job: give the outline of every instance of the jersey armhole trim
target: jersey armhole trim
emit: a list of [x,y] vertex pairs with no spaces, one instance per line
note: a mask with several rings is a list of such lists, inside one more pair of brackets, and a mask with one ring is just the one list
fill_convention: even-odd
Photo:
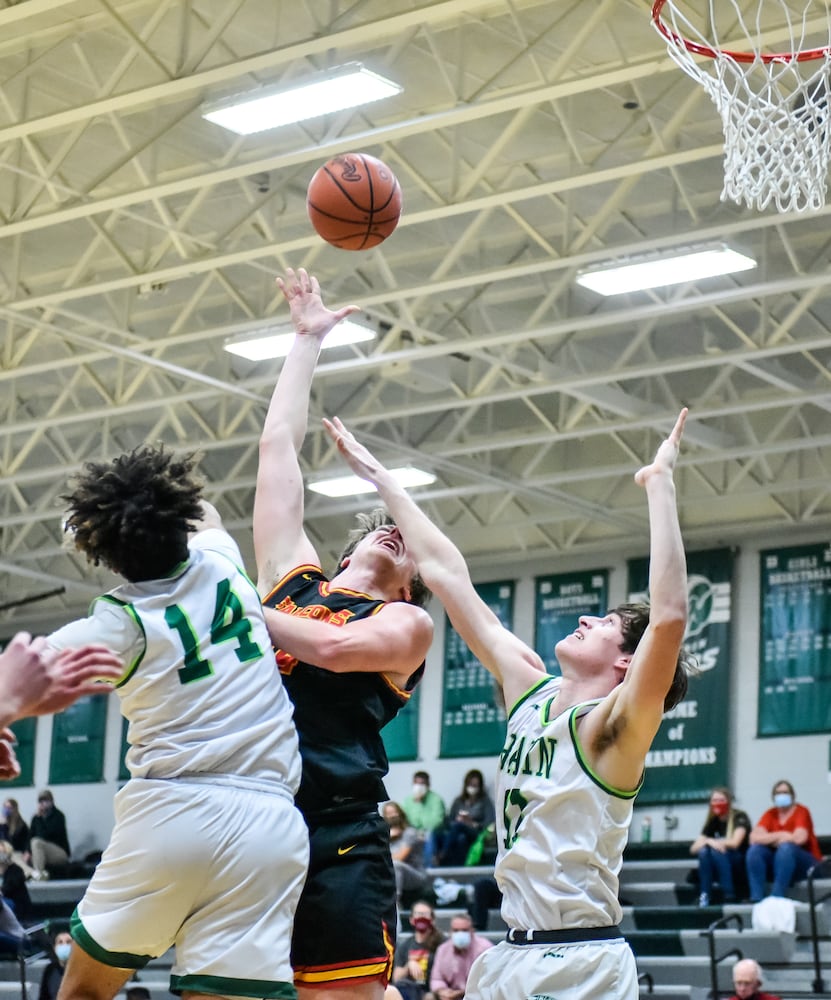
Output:
[[143,658],[147,647],[146,633],[140,618],[136,612],[134,606],[111,595],[105,594],[95,600],[119,606],[131,618],[141,634],[144,642],[144,649],[125,669],[124,675],[114,684],[116,689],[121,687],[128,682],[135,672]]
[[268,601],[272,599],[277,591],[291,580],[304,572],[312,572],[323,579],[318,582],[325,582],[322,569],[319,565],[309,564],[302,564],[290,570],[273,585],[262,599],[261,603],[266,605]]
[[590,779],[594,783],[605,792],[613,797],[625,800],[630,800],[635,798],[642,787],[645,775],[643,774],[634,790],[624,790],[618,789],[604,782],[594,771],[585,756],[577,729],[577,721],[582,709],[592,708],[600,702],[586,702],[574,706],[569,715],[569,731],[571,736],[576,758],[581,768]]

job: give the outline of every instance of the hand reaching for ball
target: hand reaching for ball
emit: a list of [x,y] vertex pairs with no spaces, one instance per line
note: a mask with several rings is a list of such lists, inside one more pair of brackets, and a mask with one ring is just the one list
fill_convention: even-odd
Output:
[[333,312],[323,304],[318,279],[309,275],[305,269],[301,268],[296,271],[287,267],[285,277],[277,277],[276,281],[290,307],[292,321],[298,334],[316,337],[322,339],[335,325],[347,316],[361,310],[359,306],[351,304]]

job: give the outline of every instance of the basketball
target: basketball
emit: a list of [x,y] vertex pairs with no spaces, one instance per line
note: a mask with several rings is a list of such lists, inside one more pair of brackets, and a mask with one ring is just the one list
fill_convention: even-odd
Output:
[[364,153],[350,153],[334,157],[316,171],[308,185],[307,196],[307,210],[314,229],[325,241],[338,248],[357,251],[369,249],[383,242],[396,229],[401,213],[402,199],[400,186],[394,174],[381,160]]

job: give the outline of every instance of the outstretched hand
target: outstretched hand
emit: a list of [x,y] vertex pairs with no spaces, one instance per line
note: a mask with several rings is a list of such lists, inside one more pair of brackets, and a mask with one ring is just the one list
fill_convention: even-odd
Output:
[[48,714],[64,710],[85,695],[110,692],[112,686],[124,673],[124,663],[105,646],[93,645],[59,651],[49,648],[43,638],[32,639],[27,633],[19,633],[14,637],[0,656],[0,712],[7,723],[28,716]]
[[384,467],[369,451],[365,446],[359,443],[338,417],[331,419],[323,418],[323,425],[328,435],[335,443],[341,455],[351,469],[357,476],[377,485],[378,475],[384,471]]
[[670,434],[660,445],[652,462],[638,470],[635,476],[635,482],[641,486],[645,486],[648,480],[655,475],[667,474],[671,477],[674,470],[679,451],[680,443],[689,409],[685,407],[680,413],[673,429]]
[[14,750],[13,746],[15,739],[14,733],[9,729],[0,730],[0,780],[12,780],[20,775],[21,769]]
[[350,305],[334,311],[329,309],[323,304],[318,279],[302,268],[295,271],[287,267],[285,277],[277,277],[276,281],[289,305],[293,324],[298,334],[322,338],[339,322],[347,316],[360,310],[360,306]]

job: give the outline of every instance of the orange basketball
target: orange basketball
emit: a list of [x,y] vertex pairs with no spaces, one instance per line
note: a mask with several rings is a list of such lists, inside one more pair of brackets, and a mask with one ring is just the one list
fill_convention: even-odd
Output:
[[309,184],[307,194],[307,210],[313,227],[323,239],[334,246],[349,250],[366,250],[383,242],[396,229],[401,213],[402,199],[400,186],[394,174],[381,160],[364,153],[350,153],[334,157],[315,172]]

